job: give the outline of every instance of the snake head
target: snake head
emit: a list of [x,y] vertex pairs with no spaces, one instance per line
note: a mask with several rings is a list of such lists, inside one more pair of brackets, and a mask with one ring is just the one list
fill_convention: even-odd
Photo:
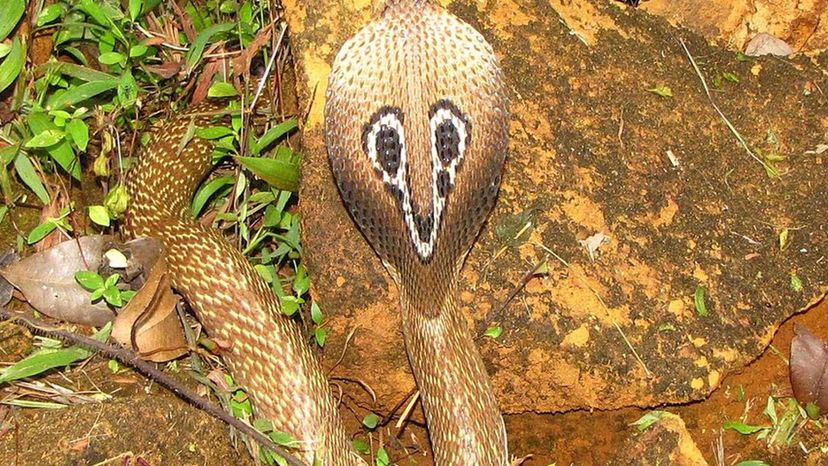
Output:
[[325,108],[326,140],[331,167],[347,210],[372,246],[396,277],[410,275],[411,269],[434,268],[457,271],[494,204],[499,187],[508,141],[508,102],[500,68],[489,44],[470,26],[430,2],[400,2],[389,6],[379,17],[346,42],[337,54],[330,77]]

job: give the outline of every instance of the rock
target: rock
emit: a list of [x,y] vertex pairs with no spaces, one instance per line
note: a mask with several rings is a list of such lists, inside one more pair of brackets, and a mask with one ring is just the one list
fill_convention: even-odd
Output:
[[786,57],[794,53],[794,50],[784,41],[768,34],[764,33],[760,33],[753,37],[746,47],[744,53],[749,56],[775,55],[774,56]]
[[[565,15],[558,15],[557,0],[446,0],[451,11],[480,29],[500,58],[512,96],[511,145],[498,204],[466,262],[458,289],[459,303],[477,337],[493,324],[504,328],[499,339],[477,338],[503,412],[512,413],[684,403],[706,397],[724,377],[760,355],[781,322],[828,292],[828,272],[823,258],[828,252],[828,177],[819,155],[805,153],[826,142],[828,103],[819,91],[805,97],[800,89],[810,80],[828,90],[826,78],[813,63],[759,59],[740,63],[730,51],[710,47],[705,39],[669,26],[665,21],[610,2],[589,2],[589,18],[575,11],[581,0],[567,2]],[[305,257],[317,299],[332,326],[322,359],[329,368],[338,362],[350,330],[355,332],[333,374],[367,383],[377,395],[376,410],[390,410],[413,386],[399,325],[398,294],[382,265],[346,213],[332,179],[323,142],[322,111],[329,67],[341,43],[370,19],[370,2],[285,0],[284,4],[296,60],[300,97],[311,107],[303,136],[304,154],[300,204]],[[723,79],[713,98],[752,148],[790,158],[775,163],[785,176],[770,177],[762,165],[747,154],[710,103],[682,47],[674,39],[680,33],[710,84],[722,71],[737,75],[739,83]],[[532,279],[505,310],[500,305],[532,266],[551,251],[568,265],[549,255],[549,275]],[[611,236],[593,262],[578,241],[597,232]],[[515,242],[505,234],[516,216],[532,219],[530,228]],[[698,286],[705,290],[706,318],[696,312],[693,297]],[[674,97],[664,99],[646,89],[669,84]],[[779,232],[791,226],[787,247],[779,249]],[[792,272],[803,280],[802,291],[790,289]],[[681,163],[677,169],[665,154],[669,149]],[[763,66],[759,77],[749,71],[758,62]]]
[[610,463],[614,466],[647,466],[660,464],[678,466],[707,466],[708,464],[687,430],[684,422],[679,416],[666,412],[651,412],[646,416],[657,415],[659,419],[641,432],[631,435],[620,449],[621,453]]

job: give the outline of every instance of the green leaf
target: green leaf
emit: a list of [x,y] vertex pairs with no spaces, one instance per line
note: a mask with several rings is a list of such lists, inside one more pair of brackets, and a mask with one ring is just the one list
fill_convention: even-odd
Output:
[[25,0],[7,0],[2,8],[3,8],[3,14],[0,14],[0,41],[4,40],[15,27],[24,13],[26,4]]
[[130,19],[134,21],[141,13],[143,2],[142,0],[129,0],[128,7]]
[[57,129],[48,129],[35,135],[25,143],[24,147],[31,148],[42,148],[52,146],[62,141],[65,136],[64,132]]
[[503,330],[502,327],[498,326],[493,326],[495,327],[488,327],[484,333],[485,336],[495,339],[501,336]]
[[640,418],[636,421],[631,424],[631,425],[636,427],[640,432],[642,432],[647,429],[654,424],[658,422],[664,418],[670,415],[670,413],[665,411],[654,410],[647,413]]
[[749,425],[744,423],[740,421],[728,421],[723,424],[722,428],[726,430],[733,430],[743,435],[749,435],[769,428],[771,427],[765,426],[761,426]]
[[725,80],[735,83],[739,83],[740,81],[738,77],[738,76],[733,73],[729,72],[726,72],[722,75]]
[[705,288],[698,284],[694,294],[694,299],[695,309],[698,315],[704,317],[708,316],[709,313],[705,301]]
[[63,404],[58,403],[37,401],[33,400],[21,399],[11,399],[13,400],[4,401],[0,402],[11,406],[15,406],[23,408],[44,409],[62,409],[68,406]]
[[187,68],[191,71],[194,68],[201,58],[204,48],[213,36],[219,34],[231,31],[237,26],[233,23],[223,23],[210,26],[199,33],[190,48],[187,54],[186,59]]
[[130,108],[136,101],[138,93],[138,86],[130,70],[126,70],[122,76],[117,89],[117,94],[121,105],[125,108]]
[[23,68],[25,61],[25,47],[21,42],[18,36],[14,38],[10,51],[0,64],[0,93],[15,81]]
[[287,316],[291,316],[298,311],[301,300],[293,296],[280,296],[281,310],[283,314]]
[[239,163],[272,186],[278,189],[294,192],[298,191],[300,176],[300,167],[299,158],[289,156],[294,153],[286,147],[280,146],[276,158],[242,157],[236,157]]
[[318,304],[314,301],[311,305],[311,314],[312,320],[316,325],[320,325],[324,318],[324,316]]
[[49,220],[43,223],[42,223],[37,226],[31,231],[27,237],[27,241],[29,245],[37,243],[41,240],[47,235],[53,231],[57,228],[57,224],[53,221]]
[[665,98],[673,97],[672,89],[668,86],[663,85],[659,85],[655,87],[647,90],[648,91]]
[[[64,140],[58,144],[50,147],[46,149],[50,156],[66,171],[72,175],[75,179],[80,180],[80,166],[68,141]],[[36,112],[28,115],[27,122],[33,134],[37,134],[50,129],[56,129],[56,127],[52,122],[48,115],[42,112]]]
[[68,133],[79,150],[84,151],[86,150],[89,139],[89,131],[88,127],[84,121],[80,119],[72,119],[67,123],[65,128]]
[[88,291],[93,291],[104,287],[105,283],[104,279],[97,272],[91,271],[79,271],[75,273],[74,277],[77,282]]
[[314,336],[317,343],[320,347],[324,347],[326,341],[328,330],[322,327],[317,327],[314,331]]
[[224,188],[233,185],[235,181],[233,177],[229,176],[223,176],[212,179],[201,187],[194,197],[192,203],[192,214],[195,218],[200,214],[207,202],[218,192]]
[[363,419],[362,424],[366,427],[371,430],[375,429],[378,425],[380,420],[379,416],[372,412],[369,412]]
[[210,140],[219,138],[235,134],[231,128],[222,126],[210,126],[212,127],[196,128],[195,135],[201,138]]
[[90,219],[95,223],[102,226],[106,227],[110,227],[110,216],[108,210],[105,206],[99,205],[92,205],[94,206],[89,206],[88,211]]
[[[0,384],[40,374],[48,370],[59,367],[64,367],[80,360],[87,358],[93,353],[89,350],[78,346],[74,346],[69,348],[61,349],[54,351],[43,351],[37,352],[9,367],[0,375]],[[92,338],[98,341],[105,341],[108,337],[111,330],[111,323],[107,323],[104,327],[99,330]]]
[[120,307],[123,305],[123,301],[121,298],[120,292],[117,287],[112,286],[110,287],[106,287],[103,292],[103,297],[107,303],[111,305],[116,307]]
[[274,443],[281,446],[292,448],[297,446],[298,442],[291,434],[279,431],[274,431],[269,434],[269,436]]
[[298,121],[294,118],[285,121],[271,128],[260,138],[256,142],[251,148],[252,154],[257,155],[264,149],[287,133],[294,129],[298,126]]
[[802,291],[803,285],[801,280],[796,273],[791,273],[790,284],[790,286],[793,291],[798,292]]
[[122,54],[118,52],[107,52],[101,54],[98,58],[99,62],[106,65],[123,64],[126,62],[126,57]]
[[297,268],[293,283],[293,288],[297,296],[303,296],[309,290],[310,284],[310,279],[307,274],[306,268],[301,263]]
[[208,90],[208,97],[215,98],[233,97],[237,95],[237,92],[235,88],[232,84],[225,82],[214,82]]
[[370,453],[370,445],[366,441],[359,439],[355,439],[352,441],[352,445],[355,450],[360,453],[366,455]]
[[129,51],[129,55],[131,58],[140,57],[146,54],[149,49],[146,45],[140,44],[136,44],[131,47]]
[[806,413],[809,419],[814,420],[819,420],[821,416],[821,411],[818,405],[813,402],[808,402],[805,407]]
[[68,76],[79,79],[86,82],[101,81],[111,81],[117,85],[119,78],[110,74],[80,65],[59,61],[61,62],[49,62],[38,66],[35,70],[35,75],[38,76],[49,73],[59,74],[64,76]]
[[47,101],[46,108],[51,109],[63,109],[85,101],[98,95],[116,88],[120,85],[120,80],[115,81],[107,79],[107,80],[87,82],[72,88],[61,94],[53,94]]
[[14,160],[14,166],[17,174],[27,187],[33,191],[38,198],[44,205],[49,204],[50,198],[35,169],[28,157],[22,152],[18,152]]
[[390,460],[389,456],[384,447],[380,447],[377,451],[376,460],[376,466],[390,466]]
[[47,6],[43,9],[38,16],[36,22],[37,27],[40,27],[53,21],[60,17],[63,11],[62,5],[58,3]]

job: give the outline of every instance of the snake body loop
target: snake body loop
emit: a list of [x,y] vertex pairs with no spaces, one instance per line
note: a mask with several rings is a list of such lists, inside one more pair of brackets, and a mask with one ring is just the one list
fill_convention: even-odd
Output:
[[[345,204],[399,286],[405,342],[423,400],[437,465],[508,465],[505,429],[482,361],[455,302],[456,279],[464,259],[495,201],[507,147],[508,105],[500,69],[489,45],[473,28],[426,0],[388,0],[385,10],[343,46],[333,66],[326,103],[326,138],[332,168]],[[278,301],[245,258],[218,231],[203,226],[191,218],[188,206],[195,189],[211,168],[211,142],[196,137],[188,138],[192,126],[207,127],[214,123],[197,107],[190,116],[179,117],[155,134],[127,182],[131,198],[128,227],[135,236],[157,236],[164,244],[173,286],[183,294],[210,335],[232,344],[223,356],[237,383],[246,388],[260,417],[270,420],[275,430],[288,433],[299,441],[299,456],[309,464],[329,466],[365,465],[346,437],[324,374],[297,326],[281,314]]]

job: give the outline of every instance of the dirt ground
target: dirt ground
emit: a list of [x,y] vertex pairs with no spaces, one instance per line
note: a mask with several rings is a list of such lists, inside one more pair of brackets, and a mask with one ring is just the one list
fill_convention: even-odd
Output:
[[[748,424],[767,424],[761,413],[769,396],[790,396],[786,362],[794,321],[828,340],[828,302],[791,317],[826,293],[826,155],[806,153],[828,139],[828,59],[825,54],[788,60],[768,58],[747,61],[661,19],[603,4],[585,9],[583,2],[526,2],[447,2],[452,10],[482,30],[502,58],[514,96],[513,142],[501,201],[465,268],[461,300],[478,333],[492,322],[505,326],[503,339],[479,341],[504,408],[512,453],[516,456],[535,455],[525,465],[605,465],[618,460],[640,435],[630,424],[655,407],[679,415],[708,463],[714,464],[720,438],[726,465],[758,459],[772,465],[827,464],[828,431],[807,422],[789,446],[770,446],[752,436],[721,430],[722,423],[747,417]],[[413,388],[395,318],[396,294],[381,266],[342,210],[319,143],[319,99],[313,101],[305,138],[307,151],[303,190],[304,228],[314,291],[332,317],[333,331],[321,359],[328,368],[338,359],[348,331],[357,329],[344,360],[332,373],[343,394],[342,416],[354,437],[387,444],[396,465],[431,465],[421,413],[417,410],[401,432],[389,424],[368,435],[359,424],[368,409],[384,416]],[[240,442],[234,447],[228,428],[129,370],[113,375],[104,359],[96,358],[85,365],[41,380],[107,399],[56,410],[33,410],[0,406],[0,463],[18,465],[253,465]],[[319,18],[306,2],[286,1],[299,65],[300,96],[324,94],[319,86],[337,46],[366,16],[366,2],[346,2]],[[676,37],[683,37],[710,82],[727,71],[738,75],[739,83],[721,81],[712,94],[753,146],[787,155],[779,167],[786,175],[773,180],[746,154],[713,110]],[[570,269],[552,261],[550,276],[532,280],[514,303],[500,314],[492,313],[526,270],[543,257],[542,243],[569,259]],[[14,361],[28,350],[32,337],[16,326],[0,325],[0,361]],[[601,230],[613,238],[592,262],[577,242]],[[535,225],[527,241],[505,246],[501,233],[530,218]],[[712,318],[700,320],[693,309],[693,291],[699,283],[707,287]],[[781,227],[791,227],[792,244],[781,252],[777,238]],[[794,293],[788,285],[793,271],[804,279],[805,293]],[[674,97],[662,98],[647,90],[669,84]],[[375,403],[355,381],[366,383],[378,393]],[[637,361],[623,340],[628,337],[644,362]],[[176,373],[191,386],[183,360]],[[678,158],[682,169],[671,169],[668,151]],[[9,395],[20,387],[0,389],[0,397]],[[334,19],[346,26],[330,28]]]

